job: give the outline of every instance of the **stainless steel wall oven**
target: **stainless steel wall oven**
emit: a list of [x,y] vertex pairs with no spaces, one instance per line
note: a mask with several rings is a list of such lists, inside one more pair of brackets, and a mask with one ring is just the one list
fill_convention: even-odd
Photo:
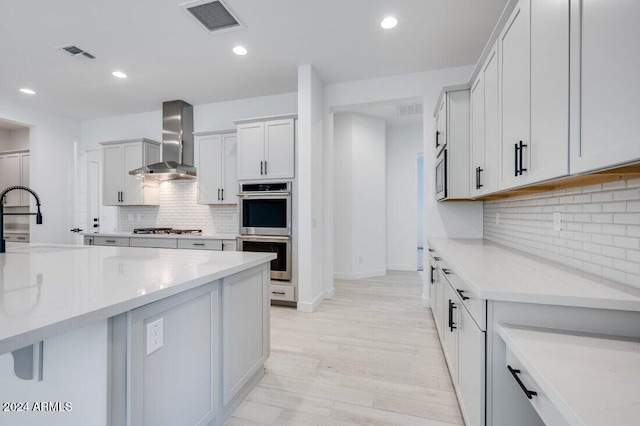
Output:
[[246,183],[240,185],[239,200],[239,222],[240,226],[239,233],[243,235],[286,236],[291,236],[292,221],[291,192],[291,182],[283,182],[281,183]]
[[241,236],[237,238],[239,251],[264,252],[277,254],[277,259],[271,261],[271,278],[275,280],[282,280],[289,281],[292,277],[291,263],[292,253],[291,243],[292,243],[291,237],[285,236]]

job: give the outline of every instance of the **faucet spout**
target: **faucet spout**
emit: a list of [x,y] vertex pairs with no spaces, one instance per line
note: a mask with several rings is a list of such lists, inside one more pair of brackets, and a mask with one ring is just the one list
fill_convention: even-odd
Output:
[[0,253],[4,253],[6,250],[6,243],[4,237],[4,219],[3,219],[6,214],[4,212],[4,207],[5,197],[8,192],[15,190],[23,190],[28,192],[33,195],[36,201],[37,213],[11,213],[11,215],[36,215],[36,224],[40,225],[43,223],[41,211],[40,209],[41,205],[39,196],[31,189],[27,187],[23,186],[13,186],[7,188],[0,193],[0,235],[1,239],[0,244]]

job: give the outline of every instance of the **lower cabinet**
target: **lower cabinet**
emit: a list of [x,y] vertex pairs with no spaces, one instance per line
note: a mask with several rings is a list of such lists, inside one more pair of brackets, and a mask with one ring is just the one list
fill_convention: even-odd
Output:
[[102,236],[97,234],[95,235],[85,235],[84,240],[84,245],[110,246],[127,247],[154,248],[185,249],[207,250],[220,251],[237,251],[236,240],[230,239],[223,240],[198,237],[194,238],[168,238],[146,237],[118,237]]
[[458,322],[457,326],[458,336],[458,376],[457,391],[461,402],[460,406],[467,424],[472,425],[482,425],[485,421],[485,334],[474,321],[466,307],[462,306],[458,311]]

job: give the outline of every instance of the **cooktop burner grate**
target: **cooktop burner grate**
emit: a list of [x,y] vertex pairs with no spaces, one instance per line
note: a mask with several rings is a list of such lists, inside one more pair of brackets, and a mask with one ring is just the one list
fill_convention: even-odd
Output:
[[137,228],[133,230],[133,234],[179,234],[177,235],[184,234],[201,234],[203,230],[189,229],[184,229],[162,228]]

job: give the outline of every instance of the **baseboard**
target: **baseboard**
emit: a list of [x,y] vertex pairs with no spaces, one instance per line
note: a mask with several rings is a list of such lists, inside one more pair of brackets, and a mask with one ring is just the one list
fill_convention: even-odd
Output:
[[321,304],[325,297],[325,292],[321,292],[311,303],[307,302],[302,302],[298,301],[297,306],[297,310],[300,312],[310,313],[314,312],[317,307]]
[[380,270],[366,271],[362,272],[352,273],[334,273],[334,279],[347,280],[355,280],[367,278],[377,277],[386,275],[387,271],[385,268]]
[[400,271],[407,271],[411,272],[411,271],[415,272],[417,269],[417,265],[405,264],[389,264],[391,265],[387,265],[387,270]]
[[330,289],[325,291],[324,299],[331,299],[334,297],[335,293],[335,287],[332,286]]

